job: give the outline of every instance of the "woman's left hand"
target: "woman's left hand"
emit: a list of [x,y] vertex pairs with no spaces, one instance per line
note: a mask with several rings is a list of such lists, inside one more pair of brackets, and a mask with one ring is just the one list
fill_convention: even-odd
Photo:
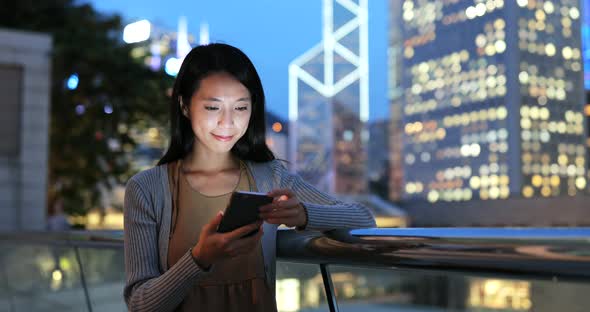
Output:
[[299,201],[294,193],[289,189],[274,189],[266,195],[274,197],[273,203],[263,206],[259,208],[261,218],[268,223],[280,225],[280,224],[284,224],[289,227],[304,227],[307,223],[307,214],[304,207]]

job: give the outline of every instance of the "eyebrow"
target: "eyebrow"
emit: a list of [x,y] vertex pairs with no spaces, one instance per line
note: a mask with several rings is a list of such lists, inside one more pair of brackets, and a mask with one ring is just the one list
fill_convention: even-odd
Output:
[[[213,97],[206,97],[208,98],[203,98],[202,100],[214,102],[221,102],[221,99]],[[250,102],[251,100],[251,98],[249,97],[244,97],[237,99],[237,101],[235,102],[240,102],[245,101]]]

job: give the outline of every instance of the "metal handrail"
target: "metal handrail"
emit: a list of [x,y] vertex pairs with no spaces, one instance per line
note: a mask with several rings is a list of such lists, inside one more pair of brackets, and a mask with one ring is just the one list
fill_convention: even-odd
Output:
[[277,247],[277,253],[280,259],[304,262],[388,268],[428,270],[474,274],[481,276],[503,276],[514,278],[575,280],[590,281],[590,228],[405,228],[403,229],[382,229],[336,230],[321,234],[309,233],[282,232]]
[[[277,241],[277,260],[312,263],[320,266],[330,311],[337,312],[338,306],[329,271],[328,265],[346,265],[381,268],[438,271],[446,273],[476,274],[482,276],[516,278],[560,280],[590,282],[590,228],[414,228],[392,229],[374,228],[376,229],[334,230],[322,233],[305,231],[279,230]],[[4,242],[66,246],[73,247],[76,251],[80,248],[123,248],[123,231],[111,232],[71,231],[59,232],[0,233],[0,242]],[[85,280],[81,274],[88,311],[92,312]],[[77,255],[81,273],[83,273],[81,261]]]
[[[496,275],[500,274],[528,276],[537,279],[541,278],[582,280],[590,280],[590,228],[410,228],[394,229],[374,228],[376,229],[336,230],[322,233],[316,232],[298,232],[291,230],[279,230],[277,244],[277,259],[320,264],[330,264],[445,271]],[[123,248],[123,231],[109,232],[79,231],[56,232],[0,233],[0,241],[5,241],[101,248]]]

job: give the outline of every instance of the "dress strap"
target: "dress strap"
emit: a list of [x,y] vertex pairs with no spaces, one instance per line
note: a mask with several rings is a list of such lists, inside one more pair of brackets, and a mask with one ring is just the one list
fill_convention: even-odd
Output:
[[177,218],[179,213],[180,181],[180,173],[181,163],[182,159],[180,159],[173,164],[170,164],[169,169],[172,173],[172,176],[170,177],[171,185],[170,190],[172,197],[172,219],[170,232],[169,239],[171,239],[175,229],[177,222]]
[[243,171],[244,172],[247,178],[248,182],[248,189],[250,192],[254,191],[254,183],[252,180],[252,178],[248,169],[244,161],[240,160],[240,173],[241,175]]

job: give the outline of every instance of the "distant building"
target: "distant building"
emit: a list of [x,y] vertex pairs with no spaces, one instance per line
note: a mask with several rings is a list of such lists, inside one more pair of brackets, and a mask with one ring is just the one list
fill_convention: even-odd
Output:
[[[390,78],[394,77],[390,90],[392,110],[392,142],[401,136],[403,145],[401,153],[392,153],[392,182],[401,171],[403,206],[420,222],[429,225],[468,224],[588,224],[589,220],[584,204],[584,193],[588,186],[586,132],[585,128],[581,38],[581,14],[579,1],[483,1],[466,2],[444,1],[390,1],[392,22],[390,38]],[[397,195],[397,183],[392,183],[390,194]],[[395,167],[397,157],[401,158],[402,168]],[[535,207],[531,207],[529,199],[535,199]]]
[[402,33],[402,20],[399,15],[402,10],[402,1],[392,0],[389,3],[390,7],[389,12],[389,46],[387,51],[388,59],[388,99],[390,107],[389,144],[389,181],[388,185],[389,191],[389,200],[399,202],[402,198],[404,182],[403,180],[404,172],[404,167],[402,157],[403,142],[402,105],[402,99],[403,91],[401,83],[402,75],[403,48],[404,44]]
[[51,62],[52,40],[50,36],[43,34],[0,29],[0,195],[0,231],[29,230],[45,230],[48,171],[49,120],[51,79]]
[[[171,30],[145,20],[135,22],[126,26],[123,37],[126,42],[136,45],[132,51],[132,56],[144,60],[145,64],[153,70],[165,70],[171,77],[176,75],[184,58],[197,43],[194,35],[188,33],[188,22],[186,17],[179,17],[178,30]],[[208,24],[202,23],[198,44],[207,44],[209,40]]]
[[367,166],[367,178],[368,180],[370,193],[376,194],[383,198],[389,198],[389,186],[390,164],[389,155],[390,139],[389,130],[390,122],[387,118],[382,120],[373,121],[368,123],[369,134]]
[[[586,144],[588,153],[587,154],[588,159],[590,159],[590,104],[586,104],[585,109],[586,116],[587,134]],[[589,164],[588,177],[589,182],[590,180],[590,166]],[[588,185],[588,191],[590,194],[590,185]]]
[[404,172],[404,199],[426,199],[431,202],[444,201],[465,201],[473,199],[503,199],[513,196],[528,198],[573,195],[586,188],[586,154],[583,112],[583,90],[579,1],[530,2],[524,1],[461,2],[406,2],[400,12],[404,41],[401,86],[403,90]]
[[281,118],[271,112],[267,111],[265,116],[266,122],[266,138],[267,144],[274,154],[276,158],[284,160],[288,160],[288,137],[289,133],[288,129],[289,127],[287,122]]
[[356,194],[367,192],[366,171],[366,153],[368,133],[366,126],[369,111],[368,94],[368,51],[367,0],[361,0],[357,2],[336,0],[324,2],[323,40],[292,62],[289,67],[289,120],[290,160],[295,171],[305,179],[324,191],[334,193]]

